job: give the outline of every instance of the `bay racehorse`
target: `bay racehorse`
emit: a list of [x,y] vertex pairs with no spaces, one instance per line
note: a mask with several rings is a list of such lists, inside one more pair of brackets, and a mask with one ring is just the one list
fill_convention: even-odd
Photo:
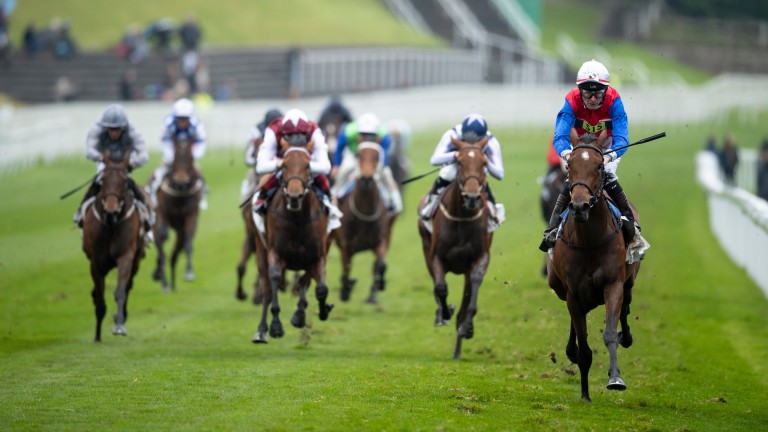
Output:
[[170,269],[171,273],[170,284],[170,289],[175,291],[176,271],[176,264],[182,248],[187,256],[185,278],[188,282],[194,280],[194,274],[192,265],[193,241],[197,227],[199,215],[199,206],[203,191],[203,179],[194,164],[191,141],[183,140],[178,140],[174,142],[175,156],[156,193],[157,200],[156,217],[156,222],[154,226],[154,234],[157,251],[156,267],[153,273],[153,280],[161,281],[164,292],[169,290],[168,280],[166,276],[165,267],[166,257],[163,246],[169,235],[169,228],[175,230],[175,243],[171,254]]
[[[603,333],[603,341],[609,352],[608,389],[623,390],[627,388],[621,377],[617,357],[618,344],[628,349],[633,341],[627,319],[632,298],[632,290],[639,268],[639,261],[632,264],[626,264],[626,248],[619,220],[612,211],[603,189],[606,177],[601,149],[592,145],[577,145],[573,149],[569,162],[570,215],[565,221],[561,236],[553,249],[552,256],[547,255],[548,284],[562,301],[566,301],[571,320],[570,333],[566,349],[566,356],[579,367],[581,380],[581,398],[590,402],[588,376],[593,354],[587,339],[587,313],[600,305],[605,304],[605,329]],[[634,219],[639,222],[639,216],[633,206]],[[621,331],[616,331],[620,321]]]
[[292,147],[281,138],[281,151],[283,155],[279,190],[269,204],[265,219],[265,236],[257,231],[256,252],[259,274],[259,284],[262,290],[262,311],[260,323],[252,341],[256,343],[267,343],[267,315],[270,310],[273,317],[269,327],[269,336],[277,338],[284,336],[284,330],[279,317],[280,309],[277,292],[284,283],[285,270],[304,271],[299,287],[299,302],[290,323],[298,329],[306,326],[307,290],[311,279],[315,281],[315,292],[319,305],[319,320],[326,320],[333,306],[327,303],[328,289],[326,282],[326,263],[329,243],[327,232],[328,218],[320,198],[314,188],[310,168],[312,141],[304,147]]
[[343,214],[340,229],[334,231],[334,236],[341,253],[342,271],[341,281],[342,285],[341,296],[342,301],[348,301],[356,280],[349,277],[351,271],[352,259],[356,253],[371,250],[375,255],[373,270],[373,280],[366,303],[378,304],[378,292],[385,290],[386,255],[389,247],[392,228],[396,216],[390,214],[376,178],[379,166],[384,161],[383,149],[379,144],[372,142],[363,142],[358,145],[356,156],[358,163],[357,172],[351,190],[340,199],[340,208]]
[[[83,207],[83,227],[82,248],[90,262],[90,271],[94,286],[91,294],[95,308],[96,321],[95,342],[101,342],[101,325],[107,309],[104,297],[106,276],[112,269],[117,268],[117,283],[114,294],[117,305],[114,321],[113,335],[126,335],[127,305],[128,296],[133,286],[133,279],[139,268],[140,261],[144,256],[144,239],[142,231],[142,223],[133,193],[129,185],[129,160],[131,152],[124,152],[124,155],[112,154],[106,150],[104,157],[105,168],[101,173],[102,186],[92,203],[85,203]],[[115,162],[114,157],[123,157]]]
[[477,303],[479,290],[488,267],[490,258],[489,252],[493,236],[489,229],[487,204],[484,190],[486,182],[484,148],[488,141],[488,136],[473,144],[453,139],[453,145],[458,149],[456,159],[458,166],[456,178],[445,189],[439,199],[439,211],[435,211],[431,219],[431,232],[423,219],[419,218],[418,227],[422,240],[423,252],[428,270],[434,281],[434,294],[437,305],[435,326],[447,325],[454,312],[454,306],[447,303],[448,289],[445,276],[448,272],[464,275],[464,288],[461,305],[456,322],[457,336],[454,354],[454,359],[460,359],[462,339],[471,339],[474,334],[473,318],[477,312]]

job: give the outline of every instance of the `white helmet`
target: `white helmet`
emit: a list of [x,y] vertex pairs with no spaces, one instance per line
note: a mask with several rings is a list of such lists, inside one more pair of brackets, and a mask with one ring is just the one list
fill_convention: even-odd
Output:
[[192,101],[186,98],[182,98],[175,102],[173,106],[173,115],[176,117],[191,117],[194,113],[194,105]]
[[378,134],[380,125],[379,119],[375,115],[371,113],[364,113],[357,119],[358,129],[358,133],[373,134]]
[[606,67],[601,63],[593,59],[582,64],[577,74],[576,84],[580,88],[586,90],[605,90],[610,84],[610,75]]

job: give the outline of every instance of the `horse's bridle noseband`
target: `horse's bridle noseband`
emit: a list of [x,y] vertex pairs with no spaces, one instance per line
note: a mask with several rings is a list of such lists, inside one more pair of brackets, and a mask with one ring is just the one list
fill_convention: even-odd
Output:
[[[466,194],[464,191],[464,184],[468,181],[472,179],[476,179],[480,185],[482,190],[483,184],[483,179],[478,176],[474,175],[467,176],[466,178],[462,178],[460,172],[457,175],[458,178],[457,181],[461,195],[461,196],[465,198]],[[477,150],[483,153],[483,148],[476,146],[467,146],[461,150]],[[459,163],[458,167],[461,168],[461,166]]]
[[598,148],[588,145],[579,145],[573,148],[573,152],[578,149],[589,149],[598,152],[600,155],[601,162],[598,168],[600,178],[598,188],[593,191],[589,184],[581,181],[571,183],[569,179],[569,193],[572,194],[573,190],[576,186],[584,186],[590,194],[589,207],[592,208],[598,201],[603,192],[605,181],[605,168],[602,162],[603,154]]
[[[303,184],[304,190],[302,196],[306,194],[309,190],[312,179],[311,172],[306,181],[300,176],[294,175],[286,178],[282,176],[280,177],[281,189],[281,193],[285,196],[287,193],[287,186],[290,181],[294,180],[298,180]],[[283,158],[284,157],[291,152],[296,151],[300,151],[304,153],[311,158],[310,152],[301,147],[291,147],[283,153]],[[309,167],[306,169],[309,171]]]

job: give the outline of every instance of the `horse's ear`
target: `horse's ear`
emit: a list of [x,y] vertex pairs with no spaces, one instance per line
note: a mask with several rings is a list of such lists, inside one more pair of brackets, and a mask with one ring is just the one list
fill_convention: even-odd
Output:
[[483,148],[486,146],[490,139],[490,136],[486,135],[476,143],[474,144],[477,146]]
[[461,150],[464,146],[468,145],[467,143],[457,138],[452,136],[451,139],[452,144],[459,150]]
[[572,127],[570,131],[570,141],[572,146],[575,147],[583,143],[580,142],[580,141],[575,127]]
[[280,140],[280,147],[283,153],[288,150],[291,146],[290,145],[284,137],[283,136]]
[[597,144],[598,148],[603,149],[604,149],[604,144],[608,137],[607,130],[603,130],[599,135],[597,139]]
[[314,145],[314,141],[309,141],[306,145],[305,147],[307,151],[311,154],[313,151]]

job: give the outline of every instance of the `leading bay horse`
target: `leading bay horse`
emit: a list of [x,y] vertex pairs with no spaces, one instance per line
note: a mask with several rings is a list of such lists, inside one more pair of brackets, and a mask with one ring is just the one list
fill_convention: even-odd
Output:
[[[114,294],[117,305],[112,333],[116,335],[127,335],[125,324],[128,315],[127,308],[128,297],[133,285],[133,279],[139,268],[140,261],[144,256],[144,240],[142,230],[142,223],[133,193],[129,185],[129,162],[131,151],[126,151],[123,156],[106,151],[103,159],[105,167],[101,174],[102,187],[91,204],[86,203],[83,208],[83,227],[82,248],[90,262],[90,271],[94,286],[91,293],[95,309],[96,319],[95,342],[101,342],[101,325],[107,309],[104,297],[106,275],[114,268],[118,268],[117,283]],[[122,158],[117,161],[112,158]]]
[[[561,236],[554,247],[552,256],[547,255],[548,284],[562,301],[566,301],[571,319],[570,334],[566,349],[566,356],[579,367],[581,380],[581,396],[583,400],[591,402],[588,386],[588,376],[593,354],[587,339],[587,313],[601,304],[605,305],[605,329],[603,333],[603,341],[609,352],[608,390],[625,390],[626,386],[620,375],[617,357],[617,348],[619,344],[626,348],[630,347],[633,341],[627,319],[629,313],[633,287],[639,270],[639,261],[632,264],[626,264],[626,249],[619,222],[610,209],[603,189],[606,177],[601,149],[592,145],[577,145],[573,149],[569,162],[570,216],[566,219]],[[637,211],[633,208],[635,219],[639,222]],[[620,321],[622,332],[616,332]]]
[[252,341],[256,343],[267,343],[267,317],[268,309],[273,314],[269,329],[269,336],[279,338],[285,334],[279,315],[278,291],[284,283],[285,270],[305,271],[299,286],[299,302],[290,323],[298,329],[306,326],[306,294],[311,277],[315,282],[315,292],[319,305],[319,319],[325,321],[334,305],[326,303],[328,292],[326,281],[326,263],[329,243],[327,233],[328,217],[321,201],[314,189],[310,168],[312,141],[305,147],[292,147],[282,138],[280,144],[283,155],[279,191],[270,201],[265,220],[265,237],[257,229],[256,252],[259,275],[259,285],[262,290],[262,309],[261,320]]
[[373,282],[366,302],[372,304],[378,303],[378,292],[385,290],[386,255],[389,247],[392,228],[396,216],[390,214],[375,176],[384,158],[382,146],[374,142],[363,142],[358,145],[356,156],[358,163],[358,173],[354,180],[354,185],[349,193],[340,199],[340,208],[343,214],[340,229],[335,231],[334,237],[341,253],[342,269],[341,281],[342,285],[341,297],[342,301],[348,301],[356,280],[349,277],[353,257],[356,253],[369,250],[375,254],[375,261],[373,267]]
[[447,272],[464,275],[465,281],[462,302],[456,322],[457,334],[454,359],[460,359],[462,339],[471,339],[474,334],[473,318],[477,312],[478,293],[489,264],[490,256],[489,252],[493,235],[488,228],[489,213],[483,191],[486,181],[484,148],[488,141],[488,136],[475,143],[468,143],[452,138],[453,144],[458,150],[456,158],[458,169],[456,177],[440,196],[439,209],[431,218],[431,232],[423,220],[419,218],[418,227],[422,240],[423,252],[428,270],[434,281],[434,294],[437,304],[435,326],[447,325],[454,312],[454,306],[447,304],[448,287],[446,281]]
[[157,200],[156,221],[153,229],[157,251],[156,267],[153,273],[153,280],[161,281],[164,292],[169,290],[165,269],[166,256],[162,248],[169,235],[169,227],[174,230],[176,235],[175,242],[171,255],[170,269],[171,273],[170,289],[175,291],[176,269],[176,262],[183,248],[187,257],[185,279],[189,281],[195,280],[192,266],[193,240],[196,232],[199,215],[199,205],[203,191],[203,182],[202,177],[194,165],[191,142],[187,140],[178,140],[174,142],[175,150],[174,159],[156,193]]

